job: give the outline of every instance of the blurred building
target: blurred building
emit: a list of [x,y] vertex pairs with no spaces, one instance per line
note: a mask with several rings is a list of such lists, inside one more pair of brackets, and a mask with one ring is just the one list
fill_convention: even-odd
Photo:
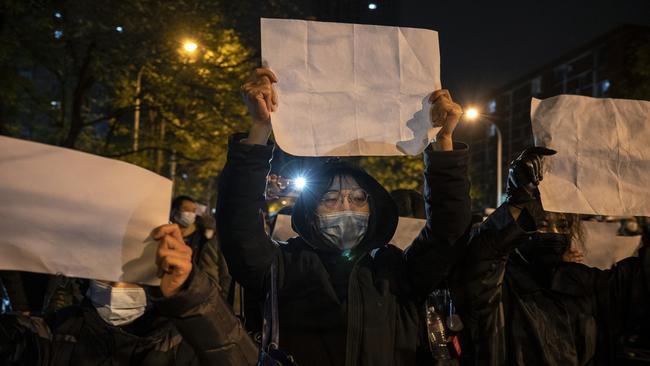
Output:
[[[502,133],[503,146],[502,167],[504,194],[509,162],[524,148],[534,144],[530,120],[530,106],[531,98],[543,99],[561,94],[570,94],[597,97],[630,98],[630,91],[636,87],[635,83],[643,82],[630,72],[633,63],[639,61],[636,53],[640,48],[650,46],[650,28],[630,25],[617,28],[500,88],[489,95],[482,109],[483,115],[481,123],[470,133],[472,186],[482,195],[474,201],[474,209],[481,209],[494,206],[496,199],[496,130],[489,122],[496,124]],[[650,58],[647,65],[650,71]]]

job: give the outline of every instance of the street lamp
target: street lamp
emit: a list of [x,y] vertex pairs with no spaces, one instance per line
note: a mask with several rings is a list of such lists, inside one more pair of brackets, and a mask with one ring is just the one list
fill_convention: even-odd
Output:
[[191,40],[185,40],[183,43],[183,50],[188,53],[191,54],[195,52],[198,48],[198,44],[195,41]]
[[[497,124],[489,119],[490,118],[485,118],[493,127],[496,132],[497,140],[497,168],[496,173],[497,179],[496,184],[497,188],[496,199],[496,203],[495,208],[501,204],[502,188],[502,135],[500,130]],[[470,121],[479,119],[482,115],[476,107],[470,107],[465,110],[464,115],[465,119],[470,120]]]

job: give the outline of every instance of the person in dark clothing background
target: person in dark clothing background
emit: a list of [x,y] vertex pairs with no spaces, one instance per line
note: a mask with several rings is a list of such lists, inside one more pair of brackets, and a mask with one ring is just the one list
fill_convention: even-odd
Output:
[[279,271],[280,347],[294,356],[297,363],[305,365],[414,365],[420,324],[417,310],[426,295],[441,282],[466,242],[470,220],[467,169],[468,154],[466,145],[452,142],[452,133],[463,111],[443,89],[431,94],[433,123],[442,126],[436,140],[424,151],[425,167],[424,173],[427,225],[405,253],[389,243],[397,224],[397,208],[387,191],[364,171],[339,161],[331,161],[309,172],[308,187],[301,192],[292,213],[292,227],[300,235],[283,244],[272,241],[264,230],[262,214],[265,187],[273,146],[267,143],[271,132],[270,117],[278,101],[271,84],[278,80],[269,69],[258,69],[241,89],[254,121],[248,134],[234,135],[230,141],[228,159],[221,176],[217,212],[220,241],[234,279],[241,283],[247,292],[262,298],[268,282],[270,265],[277,260]]
[[622,260],[609,270],[591,268],[579,263],[580,253],[574,248],[579,241],[579,222],[577,215],[543,212],[537,187],[542,178],[543,157],[556,152],[540,147],[524,150],[511,164],[507,187],[507,200],[473,233],[457,287],[466,304],[464,320],[470,329],[475,347],[475,365],[622,365],[620,337],[628,332],[637,333],[648,326],[650,311],[650,251],[647,244],[639,250],[638,256]]
[[197,216],[197,206],[196,201],[191,197],[184,195],[179,195],[172,201],[170,221],[179,225],[184,241],[193,250],[193,263],[200,266],[206,274],[212,278],[219,287],[219,291],[224,298],[228,298],[229,292],[232,285],[232,278],[229,273],[226,262],[219,246],[215,232],[215,226],[214,219],[208,216]]
[[184,244],[177,225],[165,225],[153,230],[152,237],[160,241],[155,258],[162,277],[160,287],[146,289],[136,284],[92,280],[84,301],[81,305],[68,307],[44,318],[32,317],[19,314],[0,315],[0,365],[51,365],[55,366],[112,365],[255,365],[258,349],[218,291],[217,285],[202,271],[192,265],[190,248]]

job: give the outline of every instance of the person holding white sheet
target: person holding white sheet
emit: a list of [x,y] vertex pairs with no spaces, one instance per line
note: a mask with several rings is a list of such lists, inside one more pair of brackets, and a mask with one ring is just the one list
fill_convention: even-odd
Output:
[[179,225],[184,242],[191,248],[193,253],[192,258],[194,264],[199,266],[212,280],[219,285],[219,290],[224,298],[228,298],[232,282],[225,260],[221,251],[215,235],[214,219],[210,216],[196,216],[197,205],[195,200],[191,197],[185,195],[181,195],[174,198],[171,206],[170,221]]
[[248,298],[263,299],[270,280],[270,267],[277,262],[279,285],[280,348],[293,356],[298,364],[314,366],[323,365],[414,365],[420,332],[425,327],[418,318],[418,307],[423,306],[425,296],[440,284],[463,249],[470,223],[469,188],[467,173],[468,152],[466,145],[452,142],[452,135],[462,113],[460,106],[454,103],[446,90],[434,91],[430,97],[432,122],[442,127],[436,141],[425,150],[425,193],[427,225],[405,253],[389,243],[397,224],[397,207],[386,190],[364,171],[336,160],[325,163],[308,174],[306,188],[302,190],[292,212],[292,226],[299,236],[282,243],[275,242],[266,234],[260,213],[265,205],[264,194],[273,146],[268,141],[271,131],[271,115],[279,103],[272,85],[278,78],[268,69],[263,68],[256,71],[241,89],[254,123],[247,134],[234,135],[230,141],[228,159],[220,180],[217,219],[223,251],[234,279],[244,286]]
[[45,318],[40,318],[14,314],[0,315],[0,365],[135,365],[255,365],[257,348],[224,299],[219,295],[218,286],[212,279],[192,264],[192,251],[183,241],[179,227],[174,224],[160,226],[152,232],[152,238],[159,240],[156,258],[161,280],[159,288],[147,288],[131,283],[91,280],[83,305],[65,308]]
[[[542,209],[537,186],[543,178],[543,157],[556,153],[546,148],[537,147],[524,150],[511,164],[507,185],[507,201],[491,214],[472,236],[467,254],[455,283],[456,294],[463,294],[463,319],[470,331],[474,346],[475,365],[609,365],[622,364],[622,358],[641,357],[640,348],[632,352],[625,352],[622,340],[624,334],[648,334],[650,327],[650,251],[647,244],[639,250],[638,257],[624,259],[608,270],[587,267],[581,263],[579,219],[577,215],[546,212]],[[649,234],[647,230],[644,239],[647,243]]]

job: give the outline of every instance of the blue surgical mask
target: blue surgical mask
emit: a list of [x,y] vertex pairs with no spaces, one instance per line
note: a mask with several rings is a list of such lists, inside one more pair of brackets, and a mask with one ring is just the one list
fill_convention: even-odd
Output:
[[114,326],[119,326],[131,323],[144,314],[147,304],[147,299],[145,291],[142,287],[132,288],[116,288],[104,283],[93,280],[91,280],[87,295],[101,318],[106,322]]
[[369,213],[358,212],[354,211],[340,211],[332,213],[318,215],[320,231],[328,244],[335,248],[342,250],[348,250],[354,248],[361,242],[365,235],[367,230],[369,218]]

